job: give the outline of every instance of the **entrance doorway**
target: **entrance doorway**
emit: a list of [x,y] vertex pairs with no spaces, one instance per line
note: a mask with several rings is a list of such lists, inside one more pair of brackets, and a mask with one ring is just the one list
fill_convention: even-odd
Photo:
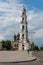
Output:
[[24,50],[24,45],[22,45],[22,50]]

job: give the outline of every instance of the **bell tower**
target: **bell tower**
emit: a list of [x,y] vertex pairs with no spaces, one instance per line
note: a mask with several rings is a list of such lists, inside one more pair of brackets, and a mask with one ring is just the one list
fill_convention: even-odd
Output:
[[27,25],[27,21],[26,10],[24,6],[23,7],[21,18],[20,27],[20,40],[22,43],[27,41],[28,39],[28,34]]
[[20,45],[19,49],[23,50],[27,50],[29,48],[28,45],[29,47],[28,38],[28,34],[27,25],[27,21],[26,10],[24,6],[23,6],[21,18],[20,27],[20,42],[19,47]]

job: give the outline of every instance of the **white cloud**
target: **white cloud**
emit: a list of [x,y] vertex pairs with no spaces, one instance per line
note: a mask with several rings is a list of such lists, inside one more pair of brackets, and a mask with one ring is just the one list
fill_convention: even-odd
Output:
[[29,30],[33,30],[35,27],[31,25],[30,26],[28,22],[28,28]]
[[35,35],[34,35],[36,39],[43,37],[43,28],[40,29],[35,31]]
[[[28,24],[31,26],[32,26],[31,29],[34,30],[38,29],[43,28],[43,12],[33,12],[35,13],[31,12],[31,14],[28,14],[28,18],[29,16],[28,20]],[[33,29],[32,28],[33,27]]]
[[[5,38],[9,36],[11,38],[10,36],[13,36],[14,32],[15,33],[19,31],[19,25],[16,25],[21,22],[21,15],[22,5],[24,4],[19,4],[17,0],[8,0],[8,2],[4,3],[5,2],[0,2],[0,11],[4,12],[4,15],[3,13],[1,17],[0,15],[0,40],[3,39],[7,39]],[[31,11],[27,11],[27,20],[29,25],[28,26],[28,30],[31,30],[35,31],[35,34],[33,35],[35,38],[36,39],[42,37],[43,37],[43,12],[36,12],[33,10],[29,10]],[[19,0],[19,1],[20,1],[21,0]],[[28,32],[29,32],[30,31],[28,31]],[[13,34],[12,34],[12,33],[13,33]]]
[[[40,12],[35,12],[33,9],[31,12],[31,9],[28,13],[28,22],[29,26],[28,24],[28,29],[31,33],[31,29],[33,33],[34,32],[36,33],[32,34],[33,41],[37,44],[41,44],[39,43],[43,44],[43,40],[42,42],[43,36],[43,12],[42,11]],[[29,33],[29,38],[31,41],[31,35]]]
[[[20,13],[21,13],[19,9],[18,11],[17,5],[20,6],[18,5],[20,4],[15,5],[16,3],[15,2],[13,3],[14,2],[6,3],[0,2],[1,7],[0,5],[0,11],[4,11],[6,13],[2,16],[0,16],[0,25],[3,27],[8,27],[6,26],[11,25],[16,22],[20,22]],[[18,17],[18,15],[19,15],[19,16]]]
[[1,33],[0,35],[0,40],[3,40],[4,38],[4,37]]
[[37,14],[31,13],[33,14],[29,14],[28,18],[29,20],[30,21],[38,16]]

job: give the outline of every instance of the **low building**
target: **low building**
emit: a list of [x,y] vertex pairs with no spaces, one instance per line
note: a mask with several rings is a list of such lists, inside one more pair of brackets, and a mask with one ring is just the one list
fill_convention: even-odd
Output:
[[19,46],[19,43],[16,41],[12,41],[11,44],[13,50],[18,50]]

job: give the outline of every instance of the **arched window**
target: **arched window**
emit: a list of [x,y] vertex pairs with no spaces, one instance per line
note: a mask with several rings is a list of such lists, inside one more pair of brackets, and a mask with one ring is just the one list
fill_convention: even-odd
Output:
[[23,14],[24,16],[24,11]]
[[24,30],[24,24],[22,27],[22,30]]
[[14,46],[16,47],[16,43]]
[[18,48],[18,43],[17,46]]
[[21,19],[24,20],[24,18]]
[[24,39],[24,34],[22,34],[22,39]]

